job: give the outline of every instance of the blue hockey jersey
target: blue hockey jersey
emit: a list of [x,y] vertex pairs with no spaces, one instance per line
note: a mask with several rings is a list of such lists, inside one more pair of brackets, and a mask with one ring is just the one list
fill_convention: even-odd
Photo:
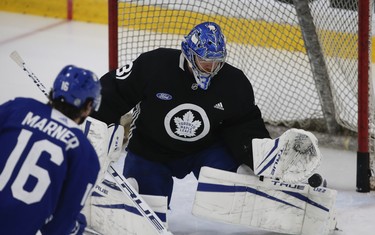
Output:
[[94,149],[77,124],[58,111],[45,104],[30,98],[17,98],[0,105],[0,234],[13,235],[35,235],[39,229],[44,234],[68,234],[73,227],[80,211],[96,180],[99,170],[99,164],[98,157]]

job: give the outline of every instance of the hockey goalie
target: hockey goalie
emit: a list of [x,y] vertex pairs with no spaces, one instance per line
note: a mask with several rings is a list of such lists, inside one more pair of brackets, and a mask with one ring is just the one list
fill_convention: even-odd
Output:
[[[322,234],[327,230],[325,224],[316,222],[326,220],[332,211],[332,203],[325,203],[326,198],[334,200],[334,192],[315,194],[315,190],[304,184],[316,171],[322,158],[315,137],[312,133],[297,129],[290,129],[277,138],[271,140],[264,123],[261,112],[255,101],[254,91],[249,79],[241,70],[226,62],[227,52],[225,37],[219,25],[214,22],[202,22],[195,26],[181,41],[181,49],[159,48],[140,54],[136,59],[122,67],[109,71],[100,78],[102,88],[102,102],[99,110],[90,116],[110,125],[118,122],[122,116],[131,111],[134,115],[123,170],[113,175],[117,179],[120,174],[128,179],[121,179],[124,184],[115,182],[117,187],[123,191],[123,184],[128,187],[127,181],[132,181],[139,194],[166,198],[168,207],[172,197],[174,177],[180,180],[192,172],[202,183],[198,189],[195,203],[201,210],[194,209],[193,214],[221,221],[252,226],[268,230],[289,233],[307,233],[316,230],[315,234]],[[124,234],[150,234],[142,229],[148,226],[135,226],[141,223],[130,222],[132,217],[125,217],[119,222],[113,222],[127,212],[123,210],[115,210],[101,203],[102,212],[92,214],[90,221],[98,221],[94,215],[109,214],[107,221],[96,228],[104,228],[107,223],[111,228],[105,231],[118,231],[115,226],[124,226]],[[206,177],[214,180],[209,184],[218,185],[222,191],[201,190]],[[254,175],[242,175],[237,172],[237,168],[244,163],[253,170]],[[141,200],[132,189],[130,203],[125,205],[127,209],[138,205],[138,201],[132,200],[135,194],[140,202]],[[290,210],[289,217],[282,213],[285,206],[296,205],[300,210]],[[310,204],[324,205],[325,210],[321,211],[310,210]],[[153,222],[147,215],[141,214],[137,219]],[[105,161],[114,161],[111,152],[111,145]],[[224,173],[203,170],[204,167],[219,169]],[[110,188],[104,189],[101,185],[101,199],[106,200],[103,191],[109,192]],[[274,220],[277,210],[285,220]],[[99,210],[98,203],[91,201],[92,208]],[[217,204],[208,203],[216,194],[219,201],[211,200]],[[231,192],[226,192],[227,185],[232,185]],[[304,188],[304,190],[294,191],[288,188]],[[278,202],[285,201],[284,205],[272,204]],[[243,213],[238,211],[240,207],[246,209]],[[232,219],[236,214],[241,220]],[[232,189],[246,189],[238,192]],[[238,203],[238,197],[245,199]],[[107,134],[108,138],[112,138],[113,134]],[[221,205],[233,205],[233,207],[225,207]],[[108,143],[117,142],[109,139]],[[257,210],[264,210],[263,215]],[[259,200],[273,198],[274,200]],[[299,223],[294,222],[301,218]]]
[[[252,163],[253,169],[241,164],[236,173],[216,169],[209,167],[203,167],[200,172],[192,213],[196,216],[216,221],[241,225],[288,234],[329,234],[336,226],[334,205],[336,197],[336,191],[323,187],[312,187],[307,182],[310,176],[315,173],[321,160],[321,156],[315,136],[309,132],[292,128],[276,139],[252,139],[252,145],[253,159]],[[118,161],[122,146],[123,128],[115,130],[112,125],[107,131],[107,125],[89,117],[88,122],[91,126],[87,128],[89,137],[98,151],[102,151],[102,175],[84,209],[89,228],[93,229],[99,234],[157,234],[142,215],[136,211],[133,202],[122,193],[116,183],[106,172],[106,167],[112,162]],[[140,195],[150,206],[167,227],[167,197]],[[128,179],[136,189],[137,183],[132,179]],[[102,142],[103,136],[107,136],[106,144]],[[99,146],[110,146],[100,150]]]

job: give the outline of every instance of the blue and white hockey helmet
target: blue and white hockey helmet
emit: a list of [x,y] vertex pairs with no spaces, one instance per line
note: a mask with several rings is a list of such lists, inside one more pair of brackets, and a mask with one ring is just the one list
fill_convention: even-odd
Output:
[[63,99],[67,103],[72,105],[80,109],[87,99],[93,99],[93,107],[96,111],[99,109],[101,100],[101,86],[100,82],[98,78],[93,72],[77,67],[73,65],[68,65],[63,68],[56,78],[54,82],[53,87],[52,99]]
[[224,36],[219,26],[213,22],[204,22],[194,27],[190,33],[185,37],[181,45],[183,54],[188,61],[192,69],[196,81],[199,87],[207,91],[211,78],[217,74],[224,64],[227,54]]

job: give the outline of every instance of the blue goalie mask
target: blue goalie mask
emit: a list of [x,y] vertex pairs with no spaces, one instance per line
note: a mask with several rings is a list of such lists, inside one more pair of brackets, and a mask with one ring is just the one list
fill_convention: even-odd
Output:
[[93,108],[97,111],[99,108],[101,100],[101,85],[99,80],[97,76],[92,72],[72,65],[68,65],[63,68],[56,78],[54,82],[53,87],[52,99],[63,99],[67,103],[73,105],[74,107],[81,108],[88,98],[89,99],[93,100]]
[[224,64],[227,54],[224,37],[219,26],[215,23],[211,22],[204,22],[194,27],[190,33],[185,37],[181,45],[183,54],[191,67],[196,81],[199,87],[205,90],[207,90],[212,78],[217,74]]

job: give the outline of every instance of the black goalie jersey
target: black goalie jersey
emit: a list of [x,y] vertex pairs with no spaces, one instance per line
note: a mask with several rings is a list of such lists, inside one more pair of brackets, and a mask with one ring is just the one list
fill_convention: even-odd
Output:
[[133,62],[106,74],[101,78],[102,88],[102,103],[99,111],[92,116],[109,124],[118,122],[121,116],[133,109],[133,121],[128,148],[132,152],[150,160],[164,162],[195,153],[219,141],[223,142],[228,146],[239,163],[245,163],[250,165],[251,149],[251,139],[269,137],[258,108],[254,103],[254,95],[252,87],[249,81],[242,71],[226,63],[220,71],[214,76],[208,89],[204,90],[198,87],[185,59],[180,50],[168,49],[157,49],[141,55]]

